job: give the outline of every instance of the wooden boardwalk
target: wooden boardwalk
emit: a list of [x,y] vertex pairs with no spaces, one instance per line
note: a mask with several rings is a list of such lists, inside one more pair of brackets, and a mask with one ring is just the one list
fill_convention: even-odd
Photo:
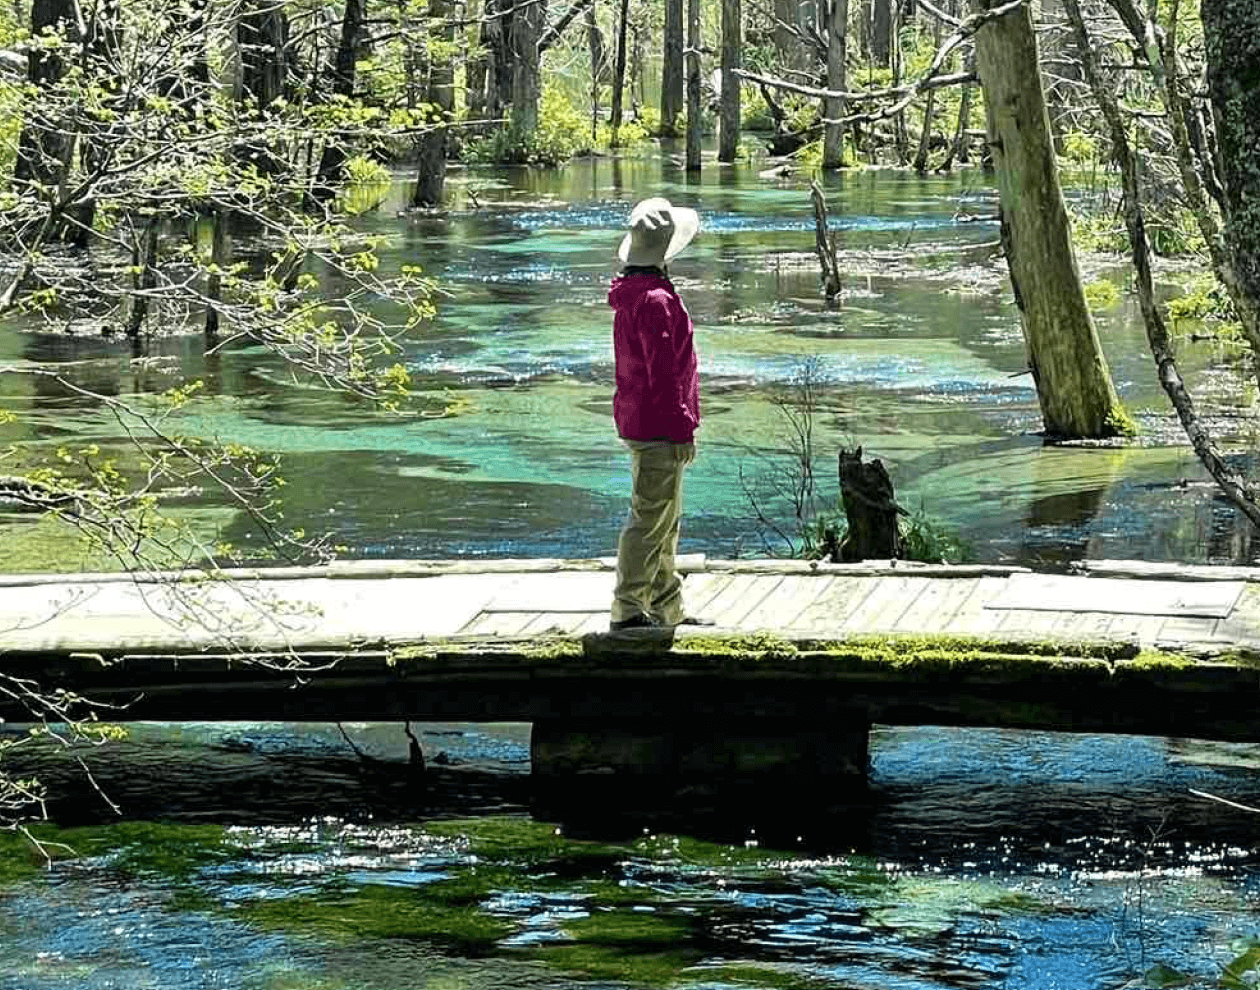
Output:
[[[228,719],[446,718],[525,721],[557,717],[636,718],[761,716],[826,718],[858,706],[878,720],[1155,732],[1260,740],[1260,571],[1099,562],[1080,575],[1040,574],[1011,566],[837,565],[781,561],[720,561],[688,556],[683,561],[686,608],[715,627],[681,627],[669,634],[606,634],[614,575],[608,560],[348,562],[325,568],[241,572],[230,582],[170,575],[139,582],[119,576],[0,576],[0,670],[126,705],[110,718]],[[934,643],[897,647],[895,662],[881,665],[836,644],[886,637],[930,637]],[[942,638],[986,644],[960,658],[940,651]],[[21,709],[0,700],[0,718],[19,719]],[[1144,649],[1179,655],[1152,664]],[[920,653],[932,666],[909,664]]]
[[[349,562],[328,567],[237,572],[231,582],[153,577],[139,582],[117,575],[0,576],[0,654],[29,654],[271,651],[444,640],[530,639],[549,635],[582,636],[606,632],[614,578],[609,560],[525,560],[472,562]],[[692,555],[682,559],[687,611],[711,621],[718,630],[739,634],[768,633],[790,640],[834,640],[881,633],[891,634],[1134,643],[1144,647],[1208,654],[1236,649],[1260,651],[1260,570],[1098,561],[1079,575],[1040,574],[1016,567],[895,564],[818,565],[789,561],[712,561]],[[713,634],[683,627],[678,635]]]

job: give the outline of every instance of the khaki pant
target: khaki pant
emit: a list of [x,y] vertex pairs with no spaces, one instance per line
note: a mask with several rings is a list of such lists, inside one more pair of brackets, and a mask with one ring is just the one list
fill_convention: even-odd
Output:
[[667,625],[676,625],[684,617],[680,579],[676,573],[674,559],[678,541],[681,512],[681,483],[685,463],[682,452],[683,445],[664,441],[626,441],[631,453],[632,479],[632,500],[628,518],[619,538],[616,587],[610,620],[620,622],[639,614],[646,614]]

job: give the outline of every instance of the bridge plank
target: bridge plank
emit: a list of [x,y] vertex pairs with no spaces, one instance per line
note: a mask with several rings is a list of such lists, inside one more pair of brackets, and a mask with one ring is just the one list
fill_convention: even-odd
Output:
[[610,608],[615,584],[615,573],[607,571],[575,571],[525,574],[519,575],[500,587],[484,607],[487,612],[513,612],[532,611],[589,613]]
[[529,611],[482,611],[459,631],[459,635],[480,636],[521,636],[528,625],[537,618],[537,613]]
[[957,614],[959,610],[974,592],[979,578],[927,579],[927,585],[915,601],[914,608],[905,610],[892,627],[893,632],[906,634],[921,633],[925,630],[943,629]]
[[710,603],[707,613],[720,628],[745,628],[744,619],[749,613],[774,592],[784,579],[782,575],[735,575],[729,585]]
[[1216,640],[1226,640],[1231,639],[1222,628],[1226,620],[1203,617],[1168,617],[1159,631],[1159,641],[1168,644],[1183,644],[1204,643]]
[[1250,644],[1260,645],[1260,583],[1253,582],[1246,585],[1237,602],[1233,611],[1215,627],[1214,634],[1237,642],[1241,645]]
[[845,625],[847,618],[869,596],[880,578],[837,576],[828,580],[825,586],[816,594],[813,602],[798,616],[797,627],[816,636],[842,636],[850,634]]
[[990,635],[994,632],[998,618],[998,612],[987,607],[988,603],[1004,590],[1007,578],[986,576],[978,579],[971,593],[940,632],[948,635],[981,637]]
[[1063,618],[1058,626],[1060,638],[1081,642],[1096,642],[1109,638],[1109,631],[1117,618],[1116,614],[1101,612],[1080,613],[1065,612],[1057,614]]
[[1069,633],[1062,628],[1064,613],[1029,609],[1006,609],[998,611],[994,631],[1013,638],[1066,637]]
[[692,615],[707,616],[711,603],[718,594],[729,585],[733,575],[729,572],[710,572],[686,575],[683,579],[683,592],[685,609]]
[[793,629],[802,614],[813,602],[826,580],[812,575],[790,575],[784,577],[774,591],[748,613],[740,623],[743,628],[781,630]]
[[873,632],[888,632],[894,628],[897,622],[913,605],[919,594],[923,591],[925,582],[932,579],[905,577],[881,578],[859,606],[846,617],[845,625],[858,634]]

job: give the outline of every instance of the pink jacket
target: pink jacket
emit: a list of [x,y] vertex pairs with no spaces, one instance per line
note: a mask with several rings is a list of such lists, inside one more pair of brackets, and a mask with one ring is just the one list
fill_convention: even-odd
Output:
[[666,278],[652,274],[630,274],[613,280],[608,300],[614,311],[613,338],[616,369],[616,390],[614,400],[614,420],[620,437],[631,440],[667,440],[679,443],[692,442],[699,422],[698,366],[692,322],[679,296]]

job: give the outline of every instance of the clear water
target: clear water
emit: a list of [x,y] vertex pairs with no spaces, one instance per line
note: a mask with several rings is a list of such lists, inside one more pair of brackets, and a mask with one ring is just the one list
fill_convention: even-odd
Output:
[[361,990],[461,987],[820,987],[871,990],[1085,990],[1168,985],[1214,988],[1257,933],[1256,816],[1192,796],[1190,788],[1260,805],[1256,747],[1121,737],[924,728],[879,728],[873,739],[870,801],[841,817],[800,820],[798,834],[765,832],[756,807],[735,813],[716,842],[684,826],[672,832],[630,827],[594,837],[528,818],[527,727],[434,725],[419,728],[434,771],[426,789],[409,776],[399,726],[349,726],[347,732],[374,762],[362,764],[331,726],[254,725],[137,725],[132,741],[93,763],[101,783],[130,811],[168,824],[114,823],[99,801],[47,762],[43,767],[65,790],[59,817],[89,824],[57,835],[81,855],[0,885],[0,989],[9,990],[88,988],[331,988]]
[[[1250,532],[1216,496],[1169,414],[1131,300],[1099,315],[1100,332],[1121,395],[1144,431],[1138,443],[1119,449],[1044,447],[1015,310],[1002,271],[992,264],[994,225],[953,219],[993,212],[993,194],[981,172],[926,177],[875,171],[826,177],[831,212],[841,237],[846,290],[842,310],[828,311],[819,296],[807,178],[762,180],[754,164],[707,170],[691,183],[669,156],[576,162],[558,171],[522,169],[454,172],[450,208],[439,215],[405,214],[405,183],[361,223],[381,237],[382,269],[418,263],[441,284],[438,317],[409,343],[405,359],[429,408],[452,405],[450,418],[380,415],[334,396],[288,385],[282,367],[255,347],[204,357],[195,338],[150,341],[145,364],[133,364],[126,345],[89,337],[67,339],[0,327],[0,362],[52,364],[81,385],[142,400],[188,376],[205,379],[208,400],[177,417],[172,427],[199,436],[229,438],[284,455],[287,520],[309,532],[335,531],[351,557],[584,556],[610,552],[626,506],[627,465],[612,430],[610,320],[606,292],[628,206],[640,196],[657,192],[700,209],[705,228],[672,273],[695,319],[702,364],[701,456],[688,478],[683,550],[720,556],[785,551],[783,543],[757,525],[748,492],[759,492],[769,516],[790,532],[790,507],[769,495],[767,481],[783,467],[789,430],[773,402],[808,360],[827,384],[816,424],[816,450],[824,500],[835,500],[835,450],[856,443],[888,464],[902,504],[923,510],[965,539],[978,559],[1054,564],[1091,556],[1228,562],[1252,559]],[[102,409],[46,380],[0,373],[0,401],[21,419],[0,429],[0,440],[48,451],[67,441],[91,440],[126,459],[118,425]],[[1242,453],[1255,448],[1253,426],[1236,412],[1246,396],[1225,352],[1188,342],[1179,349],[1185,374],[1226,440]],[[260,543],[246,518],[208,492],[175,503],[199,529],[247,548]],[[0,520],[0,547],[16,567],[53,568],[62,550],[31,519]],[[1127,284],[1121,263],[1088,263],[1087,276]],[[259,248],[242,239],[239,256]]]

